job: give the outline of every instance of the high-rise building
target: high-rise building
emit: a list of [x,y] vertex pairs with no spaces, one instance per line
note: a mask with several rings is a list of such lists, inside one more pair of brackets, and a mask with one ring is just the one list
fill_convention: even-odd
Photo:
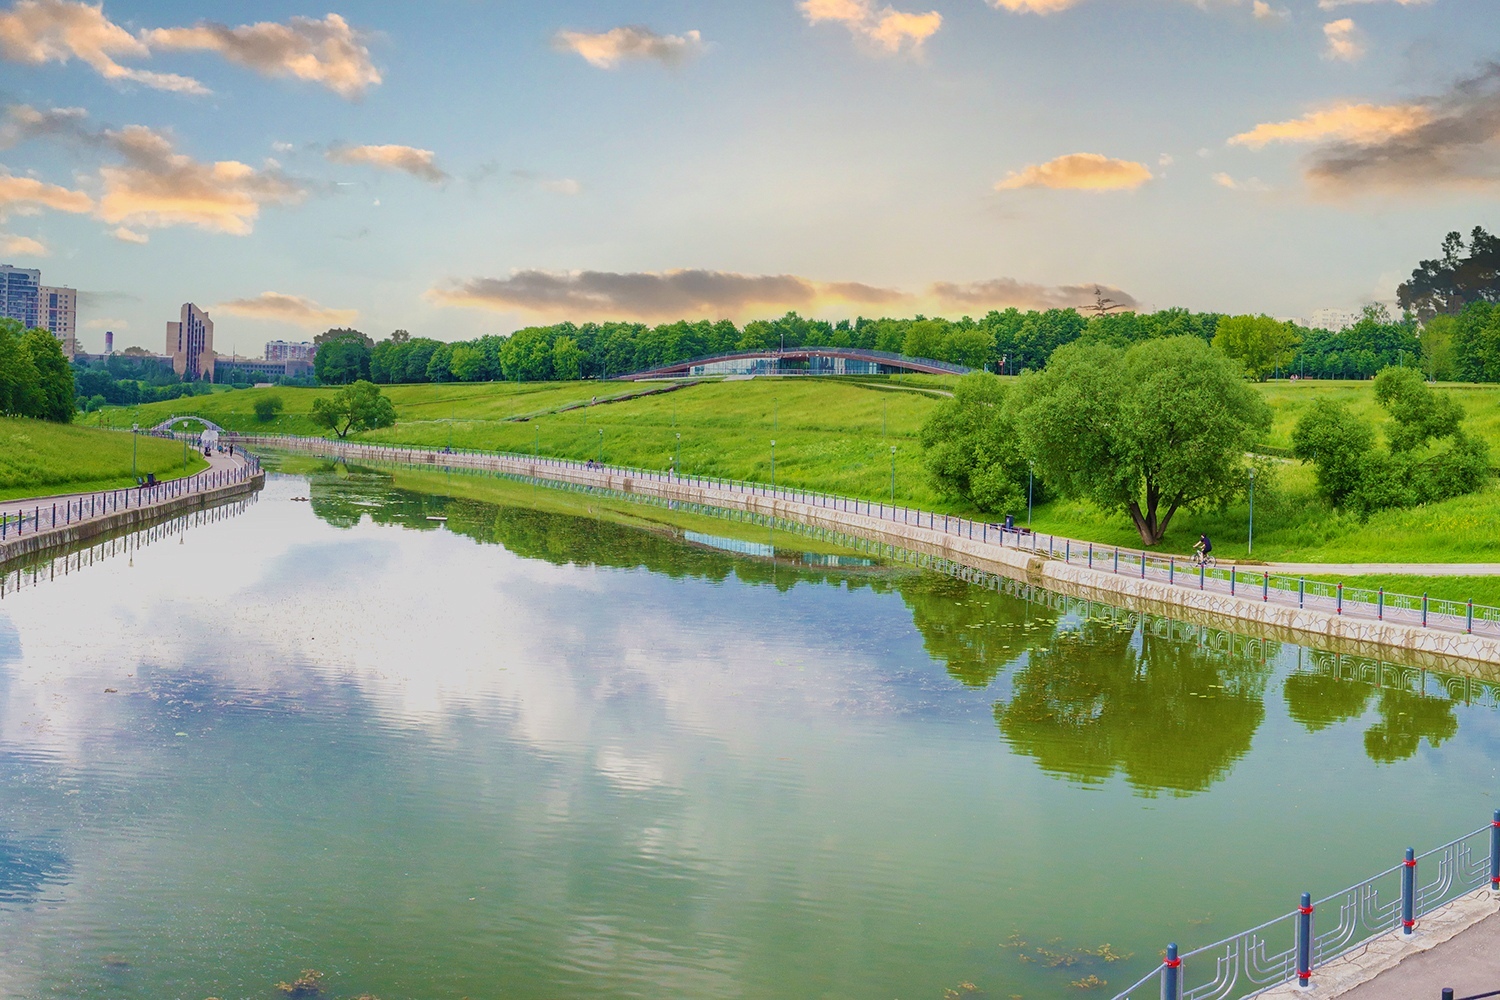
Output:
[[212,377],[214,352],[213,347],[213,323],[206,312],[190,302],[182,305],[180,322],[167,322],[166,337],[166,353],[172,357],[174,371],[180,376],[193,380]]
[[112,331],[105,331],[105,355],[111,355],[114,353],[114,336]]
[[39,289],[39,326],[50,330],[61,343],[66,354],[71,358],[77,353],[76,326],[77,293],[75,289],[42,285]]
[[40,271],[36,269],[17,268],[11,265],[0,265],[0,317],[12,318],[21,322],[28,329],[38,326],[39,321]]
[[1342,309],[1324,308],[1313,311],[1310,318],[1309,326],[1316,329],[1325,329],[1335,332],[1340,332],[1354,325],[1363,317],[1362,311]]
[[279,340],[266,343],[265,347],[264,360],[269,361],[284,361],[288,360],[303,361],[311,361],[316,349],[315,345],[310,342],[289,342]]

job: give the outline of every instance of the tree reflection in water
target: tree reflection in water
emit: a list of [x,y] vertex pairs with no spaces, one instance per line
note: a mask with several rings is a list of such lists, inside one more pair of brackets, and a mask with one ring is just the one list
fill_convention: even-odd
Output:
[[[1334,723],[1352,720],[1364,715],[1373,696],[1379,718],[1364,732],[1365,753],[1377,763],[1394,763],[1415,756],[1424,738],[1434,749],[1456,734],[1459,725],[1443,675],[1435,675],[1444,693],[1435,695],[1426,690],[1428,675],[1387,663],[1314,653],[1312,669],[1294,673],[1287,678],[1283,689],[1290,715],[1314,733]],[[1473,682],[1459,681],[1467,687]]]
[[1226,651],[1143,628],[1140,616],[1124,615],[1117,619],[1092,619],[1056,633],[1048,645],[1034,648],[1014,680],[1011,700],[997,702],[993,713],[1002,735],[1015,749],[1034,757],[1044,770],[1086,784],[1100,783],[1118,773],[1143,795],[1165,791],[1181,796],[1202,791],[1221,778],[1248,751],[1253,735],[1265,716],[1263,696],[1269,671],[1263,656],[1230,642]]
[[1057,626],[1058,614],[1046,606],[981,588],[950,576],[929,573],[903,579],[897,588],[911,610],[915,626],[922,636],[925,649],[933,659],[943,663],[951,677],[968,687],[985,688],[1033,643],[1047,638]]

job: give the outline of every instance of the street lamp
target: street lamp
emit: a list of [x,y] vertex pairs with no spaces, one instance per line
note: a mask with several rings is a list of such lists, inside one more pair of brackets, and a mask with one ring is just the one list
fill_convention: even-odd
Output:
[[1034,469],[1030,462],[1028,465],[1028,503],[1027,524],[1030,528],[1032,517]]
[[891,495],[892,503],[894,506],[895,498],[896,474],[896,458],[897,446],[891,444],[890,448],[891,460]]
[[1249,470],[1249,515],[1247,549],[1247,556],[1253,552],[1253,513],[1255,470],[1253,466]]
[[776,442],[773,438],[770,442],[771,468],[771,484],[774,489],[775,483],[775,446]]
[[604,433],[603,429],[599,429],[598,432],[599,439],[598,448],[598,456],[595,463],[602,468],[602,449],[604,441]]
[[675,433],[676,443],[676,456],[674,462],[674,472],[680,479],[681,475],[680,457],[681,441],[681,432]]
[[779,401],[777,397],[773,397],[773,432],[779,429],[778,405]]
[[132,423],[132,476],[139,483],[139,478],[137,470],[137,448],[139,423]]

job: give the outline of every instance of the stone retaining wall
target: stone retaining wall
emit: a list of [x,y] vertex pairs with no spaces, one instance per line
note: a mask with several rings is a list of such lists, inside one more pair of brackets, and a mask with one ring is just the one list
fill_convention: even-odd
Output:
[[265,474],[261,471],[245,481],[173,498],[153,504],[131,508],[10,539],[0,544],[0,566],[19,558],[82,541],[110,532],[152,524],[185,513],[212,507],[231,499],[258,491],[264,486]]
[[853,534],[1069,594],[1131,604],[1180,618],[1232,618],[1256,623],[1294,641],[1315,640],[1374,653],[1396,648],[1437,658],[1455,658],[1500,665],[1500,638],[1438,630],[1394,622],[1362,619],[1208,591],[1070,564],[1047,554],[825,506],[683,480],[516,457],[434,451],[316,440],[240,437],[239,443],[359,461],[389,461],[439,468],[466,468],[650,495],[676,501],[740,510]]

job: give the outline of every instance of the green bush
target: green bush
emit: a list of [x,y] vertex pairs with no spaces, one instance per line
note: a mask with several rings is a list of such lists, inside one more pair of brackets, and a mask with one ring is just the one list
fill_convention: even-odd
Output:
[[273,420],[277,414],[285,408],[280,395],[267,395],[255,399],[254,410],[257,420],[262,423],[267,423]]

